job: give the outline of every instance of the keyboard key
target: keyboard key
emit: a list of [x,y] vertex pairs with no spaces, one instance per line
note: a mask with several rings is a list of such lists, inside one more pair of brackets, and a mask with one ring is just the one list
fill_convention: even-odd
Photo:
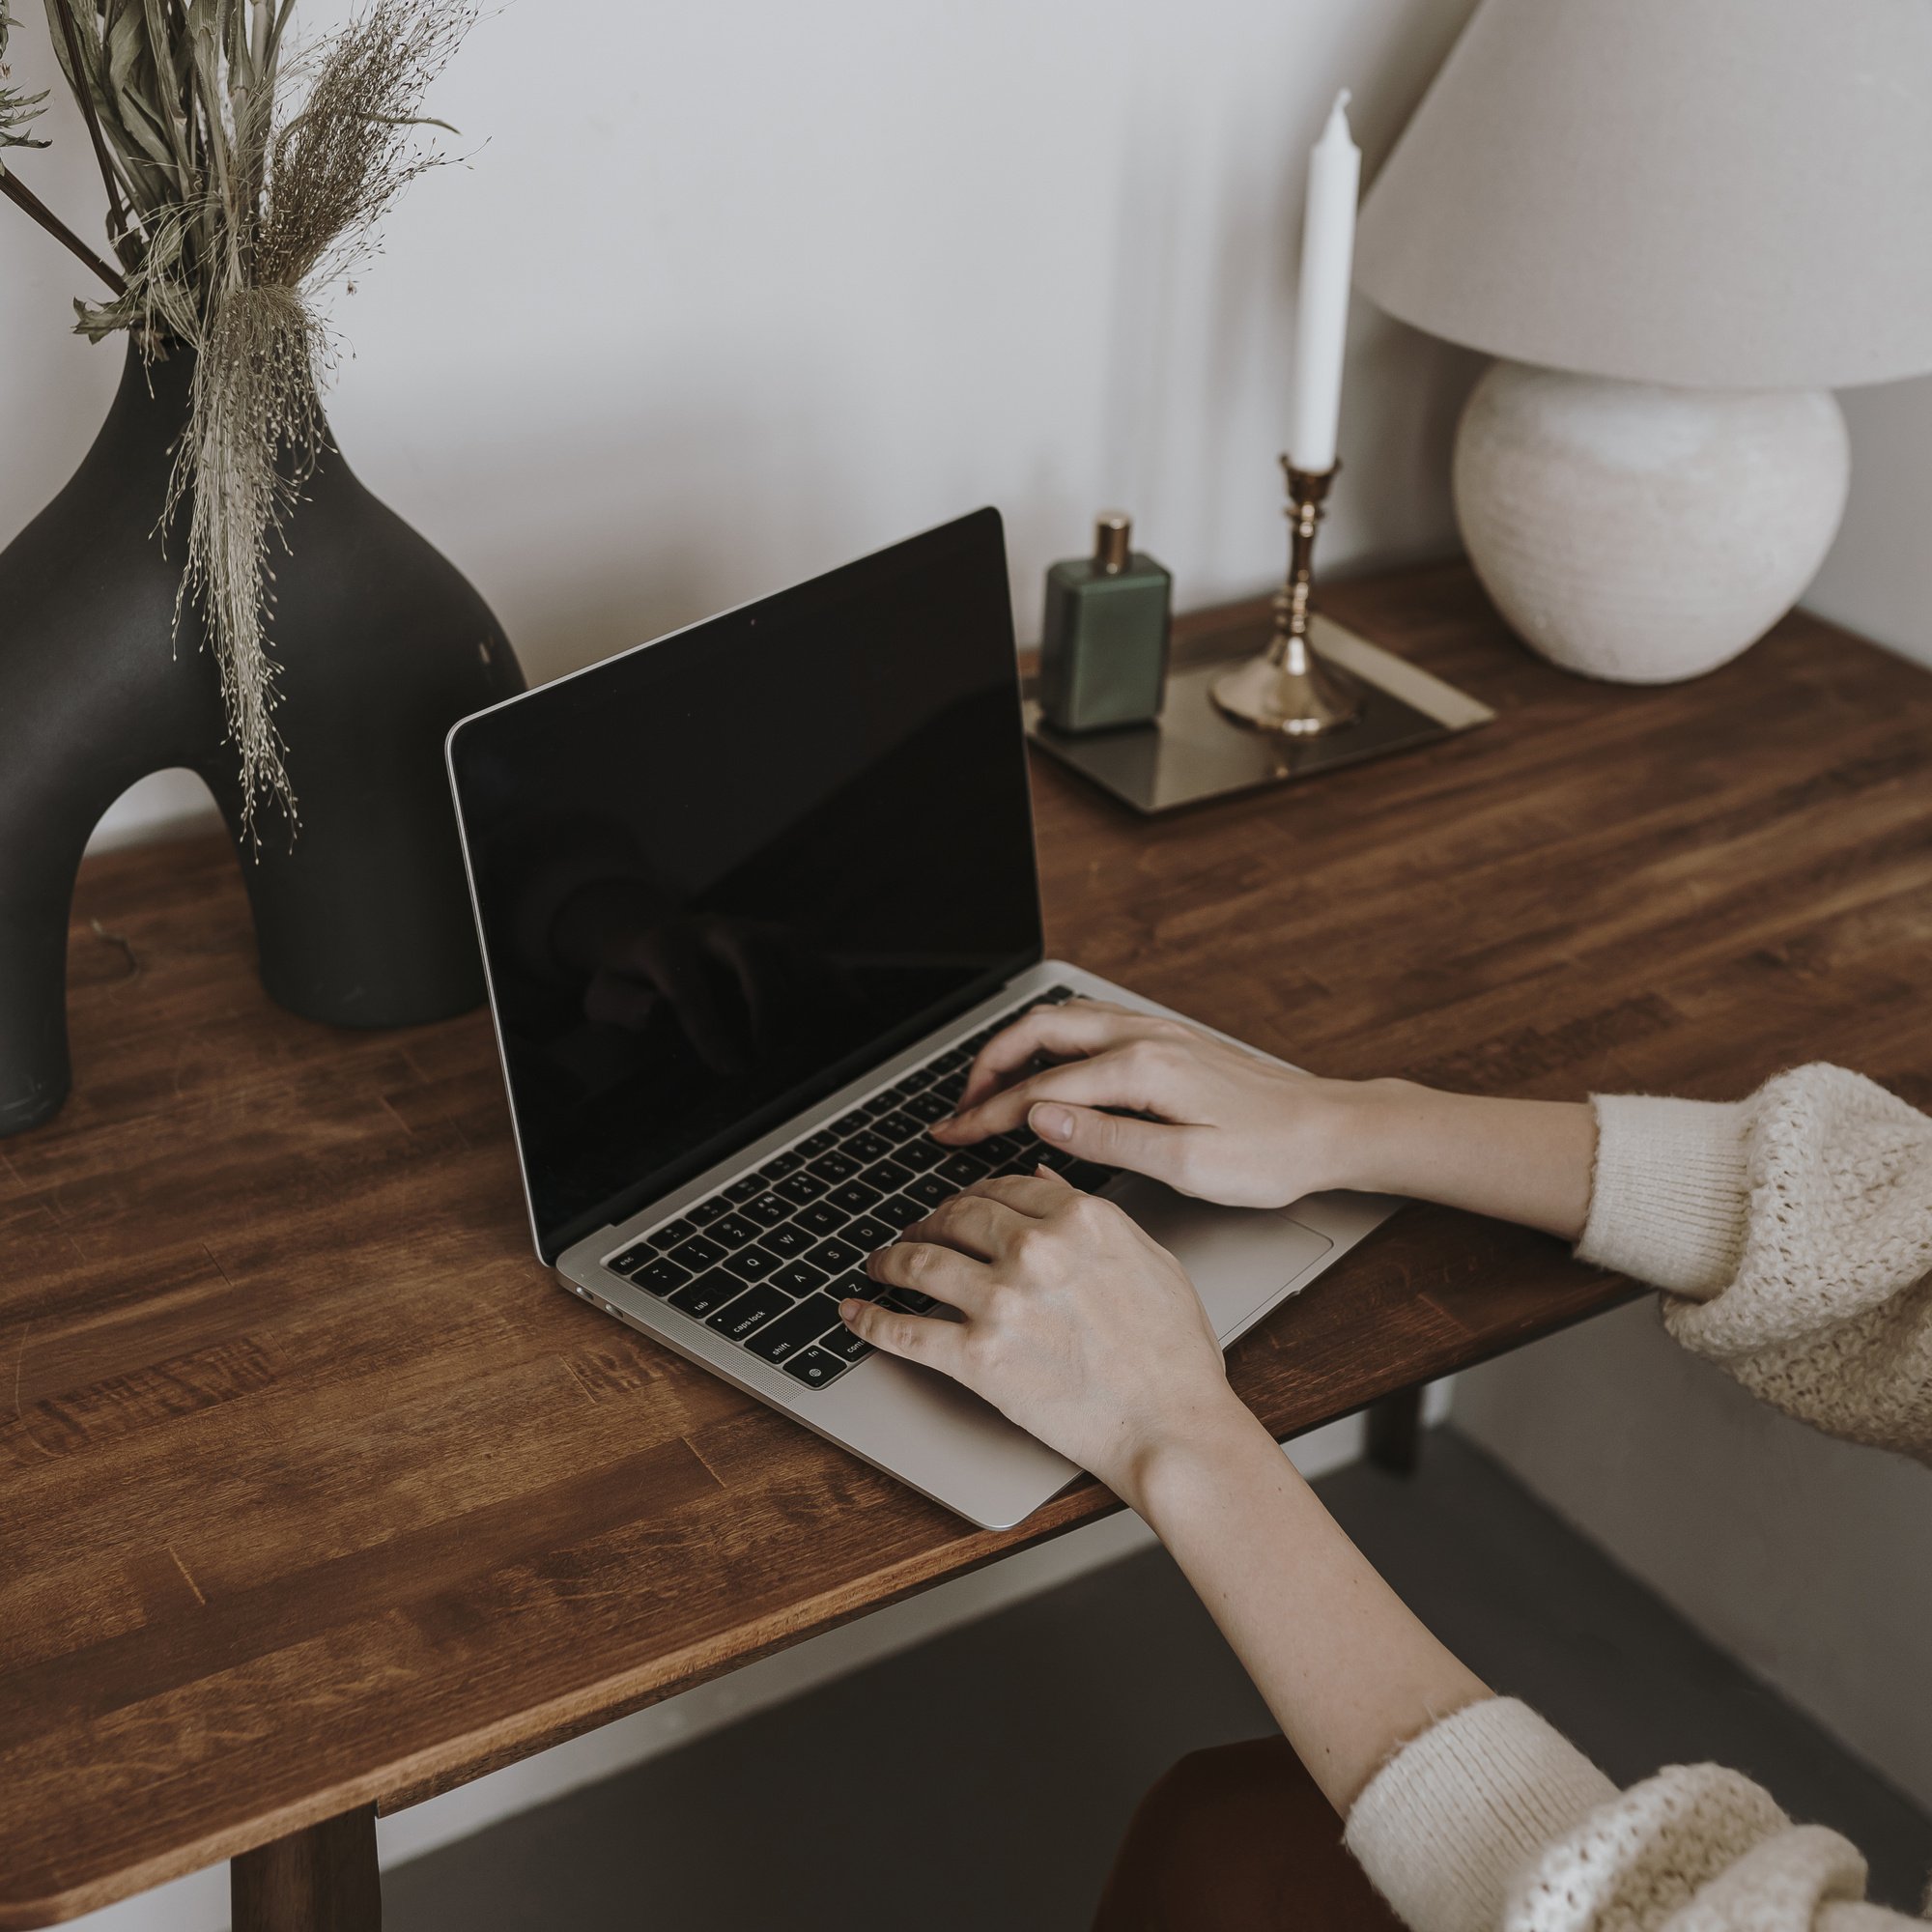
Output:
[[904,1191],[910,1198],[923,1204],[929,1211],[960,1191],[958,1187],[936,1173],[928,1173],[914,1179]]
[[709,1226],[706,1237],[729,1249],[739,1247],[755,1238],[759,1231],[757,1226],[737,1213],[727,1213]]
[[721,1270],[712,1270],[671,1295],[670,1305],[697,1318],[704,1318],[744,1293],[745,1283]]
[[777,1254],[788,1260],[803,1254],[813,1242],[814,1237],[807,1231],[791,1222],[767,1232],[763,1239],[763,1244]]
[[808,1161],[827,1153],[836,1147],[837,1138],[831,1129],[824,1129],[810,1136],[798,1144],[797,1151]]
[[873,1346],[842,1323],[822,1337],[816,1347],[833,1354],[848,1364],[859,1362],[873,1351]]
[[1077,1164],[1078,1158],[1066,1150],[1042,1145],[1037,1156],[1037,1164],[1042,1164],[1064,1176],[1067,1170]]
[[765,1162],[758,1170],[759,1175],[769,1182],[774,1182],[797,1171],[804,1163],[804,1156],[796,1151],[787,1151]]
[[894,1090],[903,1099],[930,1085],[937,1075],[934,1065],[928,1065],[915,1069],[901,1080]]
[[930,1069],[936,1077],[952,1073],[966,1066],[972,1056],[964,1046],[957,1046],[929,1063]]
[[700,1235],[696,1236],[670,1251],[669,1258],[695,1273],[707,1269],[724,1259],[726,1249],[714,1240]]
[[725,1201],[734,1206],[741,1206],[764,1192],[764,1182],[757,1175],[752,1174],[731,1184],[724,1190]]
[[736,1341],[742,1342],[778,1317],[787,1312],[796,1304],[771,1283],[763,1283],[743,1292],[708,1316],[707,1325]]
[[867,1254],[880,1247],[890,1244],[896,1232],[893,1226],[869,1215],[863,1216],[847,1224],[840,1235],[840,1239],[856,1247],[863,1253]]
[[853,1111],[832,1123],[831,1131],[842,1138],[866,1126],[867,1116],[862,1111]]
[[867,1251],[852,1245],[842,1238],[830,1238],[822,1241],[805,1256],[805,1262],[830,1274],[836,1274],[857,1266],[865,1260]]
[[803,1301],[754,1335],[748,1344],[751,1350],[769,1362],[781,1363],[794,1353],[805,1350],[831,1327],[838,1324],[836,1302],[827,1294],[817,1293]]
[[762,1192],[742,1204],[742,1212],[761,1227],[768,1229],[788,1218],[792,1210],[792,1203],[781,1199],[774,1193]]
[[906,1143],[895,1150],[892,1157],[895,1163],[923,1172],[938,1165],[948,1157],[949,1151],[923,1136]]
[[689,1218],[700,1228],[705,1228],[727,1212],[731,1204],[720,1194],[689,1209]]
[[1065,1171],[1064,1178],[1073,1186],[1089,1193],[1095,1193],[1107,1185],[1116,1176],[1117,1171],[1090,1161],[1077,1160]]
[[774,1192],[795,1206],[803,1206],[817,1199],[827,1192],[827,1183],[808,1172],[801,1171],[790,1175],[777,1183]]
[[990,1169],[997,1170],[1005,1166],[1020,1150],[1022,1143],[1016,1134],[1000,1134],[973,1144],[968,1151],[985,1162]]
[[758,1282],[775,1273],[782,1264],[779,1258],[761,1245],[754,1245],[744,1249],[729,1257],[724,1265],[725,1269],[745,1283]]
[[696,1232],[695,1226],[689,1219],[680,1217],[654,1231],[649,1238],[652,1245],[662,1251],[666,1251],[676,1246],[689,1239]]
[[871,1209],[884,1191],[861,1179],[848,1181],[834,1189],[827,1198],[836,1206],[849,1213],[860,1214]]
[[642,1266],[632,1271],[631,1279],[647,1288],[654,1293],[665,1294],[688,1282],[692,1278],[691,1271],[666,1257],[658,1256],[653,1258]]
[[835,1184],[851,1177],[860,1171],[861,1163],[841,1151],[835,1150],[822,1154],[810,1162],[809,1170],[829,1183]]
[[890,1192],[904,1186],[912,1178],[912,1171],[891,1160],[880,1160],[871,1166],[860,1177],[860,1180],[884,1192]]
[[[914,1096],[906,1103],[905,1112],[924,1123],[931,1123],[948,1117],[953,1110],[951,1099],[934,1088]],[[963,1092],[963,1082],[959,1091]]]
[[953,1108],[964,1092],[968,1080],[965,1069],[943,1076],[924,1095],[919,1096],[923,1101],[930,1097],[941,1099],[946,1103],[949,1112]]
[[868,1130],[854,1135],[843,1143],[842,1151],[863,1164],[869,1164],[892,1152],[892,1144],[874,1132]]
[[913,1138],[921,1132],[923,1123],[904,1111],[895,1108],[880,1118],[874,1124],[874,1130],[896,1145]]
[[828,1272],[803,1259],[789,1264],[771,1277],[772,1284],[782,1289],[791,1296],[804,1296],[824,1286],[829,1278]]
[[626,1276],[632,1275],[653,1259],[653,1251],[647,1241],[639,1241],[610,1259],[606,1264],[613,1271]]
[[810,1387],[824,1387],[838,1378],[850,1366],[823,1348],[813,1347],[782,1363],[783,1372],[795,1379]]
[[887,1091],[871,1097],[863,1104],[863,1110],[876,1127],[878,1120],[895,1109],[897,1103],[896,1098],[891,1092]]
[[853,1271],[831,1284],[827,1292],[836,1302],[848,1298],[868,1301],[878,1300],[886,1292],[885,1285],[875,1281],[870,1276],[859,1271]]
[[972,1153],[959,1151],[953,1153],[934,1171],[937,1175],[953,1182],[956,1187],[964,1188],[989,1172],[986,1164]]
[[917,1315],[925,1315],[938,1305],[933,1297],[909,1288],[894,1288],[884,1299],[884,1305]]
[[871,1210],[876,1218],[889,1222],[895,1228],[901,1230],[923,1218],[928,1210],[925,1207],[902,1194],[889,1196]]
[[844,1226],[849,1216],[829,1200],[818,1200],[800,1209],[793,1217],[793,1223],[820,1236],[832,1235]]

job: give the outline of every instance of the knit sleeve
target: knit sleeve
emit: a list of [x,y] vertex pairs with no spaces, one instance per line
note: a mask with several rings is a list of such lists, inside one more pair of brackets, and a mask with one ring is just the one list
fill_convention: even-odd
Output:
[[1793,1826],[1765,1791],[1738,1774],[1711,1765],[1670,1768],[1622,1793],[1544,1720],[1516,1700],[1494,1699],[1469,1707],[1422,1733],[1381,1769],[1350,1811],[1346,1833],[1350,1849],[1411,1932],[1881,1932],[1917,1923],[1862,1902],[1866,1866],[1849,1842],[1823,1828]]
[[1835,1066],[1813,1065],[1780,1075],[1735,1108],[1635,1097],[1599,1097],[1597,1176],[1580,1255],[1665,1288],[1663,1318],[1670,1334],[1773,1406],[1837,1435],[1932,1460],[1932,1120],[1868,1080]]

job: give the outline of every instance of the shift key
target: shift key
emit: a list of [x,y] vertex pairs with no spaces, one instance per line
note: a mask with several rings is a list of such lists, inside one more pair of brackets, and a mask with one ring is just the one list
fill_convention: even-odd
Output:
[[821,1292],[797,1304],[790,1313],[759,1329],[746,1344],[751,1351],[778,1364],[810,1345],[830,1329],[840,1326],[838,1300]]

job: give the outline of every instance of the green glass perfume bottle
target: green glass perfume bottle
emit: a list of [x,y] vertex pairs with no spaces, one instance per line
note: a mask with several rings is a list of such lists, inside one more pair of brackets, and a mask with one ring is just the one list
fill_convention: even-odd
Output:
[[1043,718],[1055,730],[1076,734],[1153,721],[1161,711],[1167,667],[1172,577],[1153,557],[1132,551],[1130,517],[1111,511],[1098,517],[1094,555],[1054,563],[1047,574],[1037,690]]

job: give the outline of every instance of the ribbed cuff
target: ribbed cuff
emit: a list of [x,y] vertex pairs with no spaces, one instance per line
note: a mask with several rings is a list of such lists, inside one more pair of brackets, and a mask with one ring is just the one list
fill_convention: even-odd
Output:
[[1744,1243],[1748,1195],[1747,1138],[1750,1103],[1715,1103],[1634,1095],[1593,1095],[1598,1140],[1589,1217],[1576,1252],[1587,1262],[1684,1294],[1706,1298],[1726,1285],[1736,1272]]
[[1551,1841],[1573,1830],[1589,1812],[1616,1796],[1616,1786],[1536,1713],[1515,1699],[1492,1699],[1467,1707],[1411,1740],[1373,1779],[1351,1809],[1344,1835],[1350,1850],[1411,1932],[1495,1932],[1515,1876]]

